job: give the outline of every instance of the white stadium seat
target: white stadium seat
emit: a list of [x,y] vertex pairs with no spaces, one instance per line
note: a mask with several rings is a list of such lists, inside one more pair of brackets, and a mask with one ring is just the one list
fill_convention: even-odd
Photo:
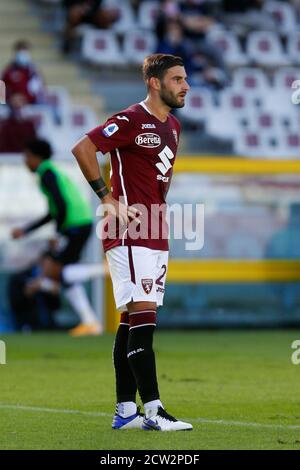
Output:
[[237,135],[234,144],[235,153],[242,156],[259,157],[259,156],[264,157],[266,153],[266,148],[263,144],[262,133],[255,131],[245,131]]
[[247,126],[249,129],[263,132],[266,131],[270,133],[277,133],[281,131],[283,126],[279,116],[269,111],[262,110],[255,113],[248,117],[248,121]]
[[195,88],[191,88],[187,95],[186,94],[185,105],[183,108],[178,109],[178,114],[182,117],[192,121],[199,122],[205,122],[206,118],[210,112],[213,108],[213,104],[212,97],[211,93],[206,90]]
[[276,90],[281,91],[287,91],[290,95],[292,92],[292,83],[296,80],[300,80],[300,68],[291,67],[287,68],[286,67],[277,70],[274,75],[274,79],[273,84]]
[[142,64],[145,56],[152,54],[156,48],[156,37],[153,32],[147,31],[135,30],[127,32],[124,38],[124,53],[127,61],[131,63],[138,64]]
[[241,47],[237,38],[233,33],[225,30],[218,29],[214,29],[207,35],[207,39],[217,46],[223,56],[226,63],[231,66],[240,66],[248,64],[248,59],[246,55],[242,51]]
[[239,120],[236,116],[231,113],[228,113],[228,109],[224,110],[220,107],[215,107],[207,114],[206,119],[206,132],[210,135],[221,138],[228,139],[232,139],[241,132]]
[[300,158],[300,134],[298,128],[297,130],[293,130],[282,133],[281,140],[281,145],[284,150],[285,154],[284,153],[283,157],[286,156],[293,158]]
[[296,105],[293,104],[291,100],[292,96],[292,92],[285,89],[280,89],[273,87],[270,92],[265,94],[264,99],[264,109],[271,112],[276,113],[280,116],[287,116],[290,114],[295,112]]
[[237,115],[244,115],[252,112],[256,109],[254,97],[249,95],[246,91],[242,90],[237,90],[229,88],[225,90],[220,94],[220,105],[223,110],[227,112],[228,116],[230,116],[232,112]]
[[295,131],[293,132],[281,130],[275,131],[276,130],[271,131],[259,129],[260,130],[249,130],[238,136],[235,141],[235,150],[237,154],[245,156],[266,158],[273,159],[299,158],[300,154],[300,138],[299,133]]
[[92,129],[97,126],[97,118],[94,112],[89,108],[85,106],[79,105],[73,105],[70,111],[69,116],[69,124],[74,136],[76,134],[78,139],[84,135],[88,131]]
[[300,64],[300,32],[294,32],[293,34],[289,35],[287,43],[287,52],[289,60],[294,64]]
[[82,52],[83,57],[88,61],[95,64],[106,65],[119,65],[124,64],[124,58],[120,50],[119,45],[114,33],[112,31],[100,30],[89,30],[84,33],[83,37]]
[[68,92],[65,87],[59,86],[48,86],[46,92],[46,101],[52,108],[55,114],[59,119],[60,123],[63,123],[65,121],[70,110],[70,97]]
[[156,20],[161,9],[161,5],[159,1],[150,1],[140,2],[138,13],[138,27],[142,29],[147,29],[153,31],[155,27],[156,21]]
[[266,2],[264,6],[264,10],[272,16],[278,26],[280,33],[286,34],[291,32],[297,29],[296,14],[294,8],[290,4],[279,1],[275,1],[271,0]]
[[266,31],[254,31],[249,34],[247,40],[247,54],[251,62],[259,65],[265,67],[271,67],[275,66],[286,65],[288,62],[286,55],[284,53],[281,43],[277,34],[272,32]]
[[51,112],[51,111],[47,105],[27,105],[22,108],[21,112],[23,117],[31,119],[34,123],[37,132],[39,136],[43,138],[52,140],[51,137],[53,136],[55,127],[53,122],[53,118]]
[[233,83],[232,85],[235,90],[244,90],[248,93],[256,95],[260,93],[264,93],[270,86],[267,78],[265,73],[261,69],[248,67],[246,68],[241,68],[234,71],[233,76]]
[[110,4],[113,9],[119,13],[119,18],[116,22],[115,21],[111,27],[112,30],[118,33],[125,33],[131,30],[136,27],[136,22],[132,7],[128,0],[116,1],[118,0],[113,0]]

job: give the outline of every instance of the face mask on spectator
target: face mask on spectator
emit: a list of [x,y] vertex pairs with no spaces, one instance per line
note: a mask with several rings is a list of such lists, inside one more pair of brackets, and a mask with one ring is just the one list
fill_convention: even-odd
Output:
[[18,65],[26,67],[27,66],[31,63],[31,56],[28,50],[18,50],[15,56],[15,61]]

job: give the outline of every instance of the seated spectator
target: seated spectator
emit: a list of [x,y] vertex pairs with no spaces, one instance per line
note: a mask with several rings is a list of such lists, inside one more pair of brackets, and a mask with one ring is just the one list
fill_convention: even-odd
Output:
[[66,11],[66,22],[62,47],[62,53],[67,54],[71,51],[74,34],[74,29],[81,24],[90,24],[98,28],[105,29],[109,28],[118,18],[119,14],[116,9],[106,7],[102,6],[103,0],[63,0],[63,5]]
[[205,55],[201,54],[198,47],[191,41],[185,39],[182,26],[180,21],[174,19],[169,21],[168,21],[164,37],[158,44],[156,52],[161,53],[171,54],[182,57],[184,61],[190,84],[196,86],[201,86],[212,89],[221,89],[227,84],[227,77],[223,70],[213,66]]
[[36,68],[32,61],[31,54],[31,45],[26,41],[22,40],[14,44],[14,57],[12,63],[7,66],[3,73],[1,78],[4,82],[6,86],[6,96],[7,104],[10,104],[11,97],[17,94],[22,96],[25,104],[38,104],[43,102],[45,94],[44,80]]
[[246,36],[250,32],[256,30],[261,30],[276,31],[277,27],[274,20],[267,12],[263,11],[263,6],[266,0],[243,0],[242,2],[239,0],[222,0],[222,9],[225,14],[222,19],[225,25],[236,33],[242,36]]
[[209,65],[210,72],[209,76],[211,77],[214,68],[214,75],[227,77],[226,67],[222,55],[216,45],[209,41],[206,36],[208,32],[215,24],[215,20],[211,14],[211,8],[207,1],[198,2],[200,0],[186,0],[178,2],[174,0],[164,0],[160,14],[157,20],[156,31],[159,43],[159,52],[169,53],[181,56],[185,61],[188,73],[199,72],[199,60],[201,63],[201,74],[203,71],[203,62]]
[[216,22],[211,13],[211,6],[210,2],[205,1],[193,0],[181,0],[179,3],[180,16],[183,23],[185,34],[188,38],[197,40],[197,38],[201,40],[205,38],[206,34],[213,26]]
[[197,47],[198,53],[207,58],[210,64],[226,72],[226,67],[222,55],[217,46],[207,39],[207,33],[216,25],[216,21],[212,15],[211,5],[210,2],[195,0],[183,0],[179,2],[180,16],[183,26],[185,37],[193,42]]
[[22,152],[27,142],[36,137],[36,133],[33,121],[27,118],[22,117],[21,109],[26,103],[24,95],[20,94],[15,94],[10,97],[10,114],[8,118],[0,122],[0,153],[18,153]]
[[180,21],[174,19],[167,23],[165,32],[163,37],[158,43],[156,52],[158,53],[171,54],[176,56],[180,56],[184,61],[186,71],[188,75],[193,71],[192,68],[190,58],[191,44],[184,38],[184,34],[182,26]]

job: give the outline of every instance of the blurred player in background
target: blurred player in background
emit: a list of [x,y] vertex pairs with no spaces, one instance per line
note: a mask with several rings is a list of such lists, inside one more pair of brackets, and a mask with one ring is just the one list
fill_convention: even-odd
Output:
[[[147,99],[113,116],[104,124],[91,131],[73,148],[73,152],[88,182],[105,205],[107,216],[102,237],[112,280],[116,307],[122,312],[113,352],[116,380],[117,404],[112,426],[115,429],[140,428],[147,430],[175,431],[192,429],[192,425],[178,420],[167,413],[160,399],[153,346],[153,335],[156,324],[156,311],[158,306],[162,305],[168,261],[168,231],[165,200],[172,176],[172,169],[177,151],[180,128],[179,121],[169,112],[173,108],[184,107],[185,96],[189,88],[182,58],[173,55],[153,54],[145,59],[143,67],[144,78],[148,91]],[[111,193],[107,188],[100,174],[96,156],[98,150],[104,153],[111,152]],[[138,389],[146,412],[144,418],[140,415],[136,405],[136,393]]]
[[92,231],[92,213],[88,202],[82,195],[71,179],[58,168],[51,160],[52,151],[48,142],[37,138],[26,145],[25,154],[25,163],[30,171],[37,173],[41,190],[46,197],[48,203],[49,211],[45,216],[22,228],[15,228],[12,233],[13,238],[17,239],[22,237],[51,221],[55,221],[58,234],[63,235],[66,241],[66,246],[43,257],[42,264],[42,275],[27,285],[27,295],[33,294],[39,290],[46,292],[56,292],[60,287],[60,283],[64,288],[64,295],[80,318],[80,324],[69,332],[73,336],[94,335],[102,333],[102,327],[89,301],[85,290],[81,282],[93,274],[93,266],[82,266],[77,263]]

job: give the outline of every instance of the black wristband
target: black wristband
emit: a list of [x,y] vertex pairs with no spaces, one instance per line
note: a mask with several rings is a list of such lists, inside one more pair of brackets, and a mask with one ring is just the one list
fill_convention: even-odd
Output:
[[106,186],[105,182],[102,177],[101,177],[96,180],[90,181],[89,182],[89,183],[92,188],[100,199],[101,199],[106,196],[109,192],[108,188]]

